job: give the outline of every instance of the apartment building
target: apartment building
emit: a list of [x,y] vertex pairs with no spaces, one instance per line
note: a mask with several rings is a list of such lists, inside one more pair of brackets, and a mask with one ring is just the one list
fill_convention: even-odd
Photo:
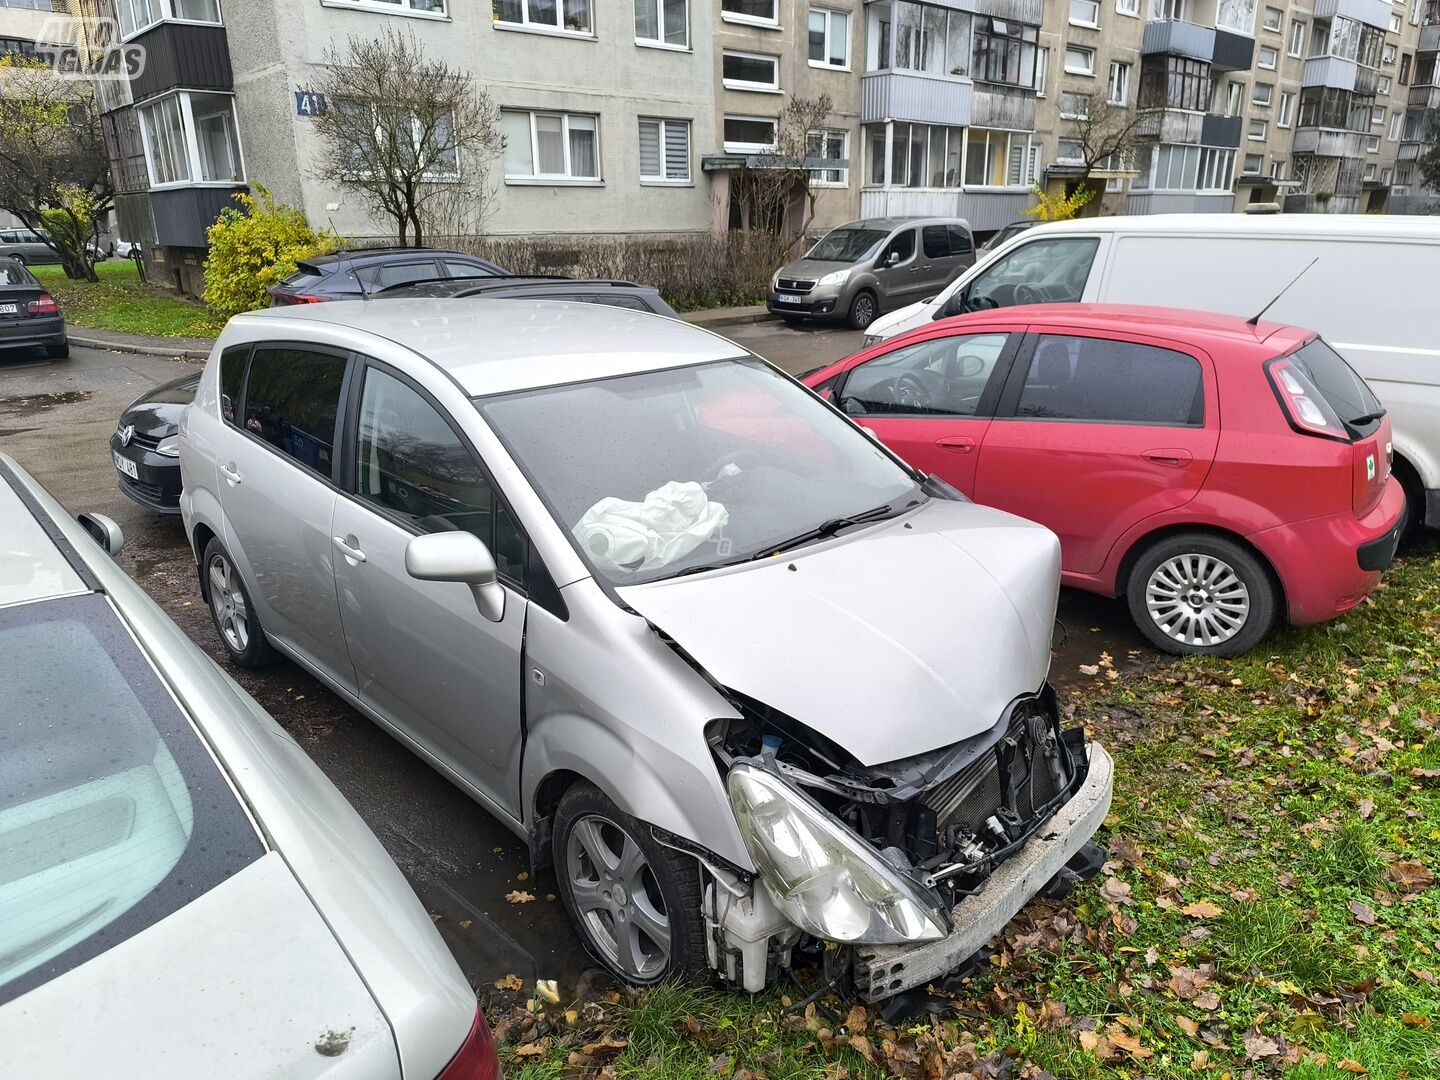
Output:
[[[12,56],[29,59],[53,57],[57,51],[73,45],[73,39],[69,34],[69,28],[54,18],[52,0],[0,0],[0,56]],[[6,211],[0,209],[0,228],[12,228],[22,226],[22,222]]]

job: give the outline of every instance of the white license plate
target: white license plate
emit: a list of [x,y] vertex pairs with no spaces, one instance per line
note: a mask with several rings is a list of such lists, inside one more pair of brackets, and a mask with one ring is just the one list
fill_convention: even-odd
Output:
[[15,303],[0,303],[0,314],[18,314],[18,305]]
[[785,303],[798,304],[802,302],[802,297],[779,294],[777,293],[776,299],[778,303]]
[[117,452],[112,451],[112,457],[117,470],[133,479],[138,479],[138,468],[136,463],[122,456]]

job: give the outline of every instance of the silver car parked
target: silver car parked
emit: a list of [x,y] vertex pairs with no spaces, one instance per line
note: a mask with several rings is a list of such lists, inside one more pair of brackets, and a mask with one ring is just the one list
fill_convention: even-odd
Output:
[[12,258],[21,263],[30,265],[60,263],[60,256],[44,240],[38,233],[23,227],[2,227],[0,231],[0,257]]
[[1047,677],[1060,567],[1056,536],[916,474],[824,401],[731,342],[680,322],[620,309],[539,301],[462,300],[316,304],[234,317],[216,345],[181,429],[182,513],[221,640],[242,666],[289,655],[414,749],[529,842],[536,867],[553,867],[561,895],[587,945],[613,972],[636,983],[711,975],[759,991],[802,949],[824,950],[862,996],[876,1000],[941,977],[971,956],[1038,890],[1058,891],[1099,865],[1088,842],[1110,804],[1111,761],[1103,749],[1062,728]]
[[77,522],[12,459],[0,453],[0,1001],[0,1076],[11,1078],[273,1077],[384,1080],[499,1080],[499,1061],[473,992],[408,884],[363,822],[293,740],[111,561],[122,541],[118,527],[99,516]]

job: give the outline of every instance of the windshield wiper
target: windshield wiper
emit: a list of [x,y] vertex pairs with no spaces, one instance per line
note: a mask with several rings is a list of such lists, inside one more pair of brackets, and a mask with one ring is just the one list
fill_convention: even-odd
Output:
[[750,562],[775,555],[804,544],[832,537],[843,528],[896,516],[904,510],[918,504],[922,500],[914,499],[898,507],[888,503],[853,515],[829,519],[809,530],[778,544],[770,546],[750,556]]
[[1352,426],[1358,426],[1380,420],[1387,415],[1387,409],[1382,407],[1374,411],[1352,419],[1346,420],[1345,423]]

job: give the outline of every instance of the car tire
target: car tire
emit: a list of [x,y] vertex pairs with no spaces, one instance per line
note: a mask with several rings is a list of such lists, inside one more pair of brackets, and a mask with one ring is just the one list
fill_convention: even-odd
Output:
[[278,658],[278,654],[268,640],[237,568],[217,537],[208,543],[202,557],[202,566],[205,579],[205,597],[222,644],[233,663],[243,668],[256,669],[271,666]]
[[1243,654],[1260,642],[1276,624],[1279,605],[1278,589],[1267,566],[1252,552],[1233,540],[1213,534],[1196,532],[1166,536],[1143,551],[1135,561],[1128,578],[1126,592],[1130,613],[1141,633],[1159,649],[1177,655],[1195,654],[1228,657]]
[[[701,907],[701,885],[697,860],[656,842],[648,826],[620,810],[602,791],[582,780],[566,790],[556,810],[553,833],[553,866],[562,900],[585,946],[608,971],[628,984],[643,986],[668,981],[694,984],[710,981]],[[660,933],[666,934],[666,942],[656,940]]]
[[44,347],[46,357],[50,359],[64,359],[69,357],[69,346],[68,339],[57,344],[47,345]]
[[847,325],[851,328],[857,330],[864,330],[872,323],[879,313],[876,295],[867,288],[857,293],[851,302],[847,315]]
[[1418,532],[1424,521],[1425,511],[1425,497],[1422,485],[1413,470],[1405,462],[1396,462],[1393,472],[1405,496],[1398,525],[1397,534],[1398,540],[1402,543]]

